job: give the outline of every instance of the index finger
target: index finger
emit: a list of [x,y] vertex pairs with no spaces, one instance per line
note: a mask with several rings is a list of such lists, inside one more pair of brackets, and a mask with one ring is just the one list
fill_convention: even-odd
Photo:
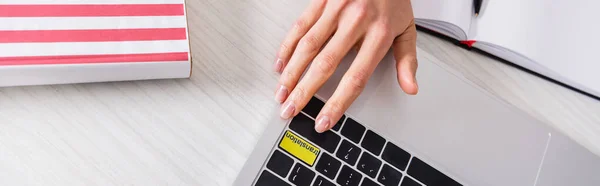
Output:
[[327,0],[312,0],[308,6],[301,15],[295,23],[292,29],[288,32],[277,53],[277,58],[273,67],[274,71],[281,73],[287,64],[291,57],[294,50],[299,41],[310,29],[317,21],[321,16],[325,8]]

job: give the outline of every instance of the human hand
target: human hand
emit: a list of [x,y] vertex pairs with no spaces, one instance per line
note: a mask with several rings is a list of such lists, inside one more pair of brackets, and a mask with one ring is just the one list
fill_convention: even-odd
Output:
[[[274,69],[281,74],[276,92],[275,99],[283,104],[281,108],[281,118],[286,119],[294,117],[303,109],[312,97],[334,72],[344,56],[356,45],[358,53],[351,66],[344,75],[334,93],[324,106],[316,119],[315,131],[322,132],[331,129],[360,94],[363,90],[369,78],[379,63],[391,47],[396,60],[397,76],[400,87],[405,93],[413,95],[418,93],[418,86],[415,78],[417,69],[416,50],[416,29],[410,0],[312,0],[307,8],[297,21],[283,42],[278,53]],[[305,76],[300,80],[301,76],[312,61],[311,67],[306,71]]]

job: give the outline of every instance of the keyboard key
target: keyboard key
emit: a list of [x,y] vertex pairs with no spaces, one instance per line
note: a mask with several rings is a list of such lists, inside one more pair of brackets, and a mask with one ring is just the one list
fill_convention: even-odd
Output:
[[291,186],[283,180],[277,177],[269,172],[265,170],[263,170],[263,171],[256,183],[255,186],[276,186],[274,185],[281,186]]
[[322,174],[330,179],[334,179],[339,170],[341,166],[341,162],[337,160],[328,154],[326,153],[322,153],[321,157],[317,164],[315,169]]
[[393,166],[400,170],[404,171],[410,159],[410,154],[397,146],[389,142],[388,142],[382,154],[382,159],[389,163]]
[[361,186],[381,186],[368,178],[365,177],[363,180],[363,183],[362,181]]
[[312,97],[311,99],[302,111],[314,118],[316,118],[325,104],[324,102],[320,100],[315,97]]
[[335,186],[335,184],[329,181],[325,178],[321,176],[318,176],[314,183],[313,182],[313,186]]
[[267,164],[267,168],[282,177],[286,177],[294,162],[293,159],[292,159],[278,150],[275,150]]
[[380,173],[378,178],[378,182],[379,182],[385,186],[396,186],[399,184],[402,177],[402,173],[399,172],[386,164],[387,165],[384,165]]
[[359,156],[362,151],[361,149],[354,145],[350,142],[346,140],[344,140],[340,145],[340,146],[336,154],[336,156],[352,166],[354,166]]
[[348,118],[344,124],[344,126],[342,129],[341,134],[350,140],[357,144],[359,143],[366,129],[364,126],[355,121],[351,118]]
[[310,142],[302,137],[298,135],[293,133],[292,131],[286,130],[279,143],[278,147],[282,150],[286,152],[293,157],[312,167],[317,160],[318,156],[321,152],[320,148]]
[[358,186],[361,179],[362,179],[362,175],[351,168],[345,165],[344,165],[338,176],[338,177],[336,180],[337,183],[342,186]]
[[420,184],[411,178],[407,177],[406,175],[403,180],[401,185],[399,186],[421,186],[421,184]]
[[409,167],[407,173],[417,180],[428,186],[462,186],[458,182],[447,176],[442,173],[421,160],[415,157],[414,157],[411,162]]
[[346,115],[343,115],[340,119],[332,129],[332,130],[336,131],[340,131],[339,130],[343,124],[344,120],[346,119]]
[[296,164],[292,170],[288,179],[290,182],[298,186],[310,186],[311,183],[315,176],[315,173],[311,170],[307,168],[304,165],[297,163]]
[[365,152],[363,152],[363,154],[358,162],[357,167],[357,169],[372,178],[375,178],[379,170],[382,163],[379,159]]
[[293,118],[289,126],[289,128],[297,133],[303,137],[314,143],[330,153],[334,153],[335,150],[341,139],[339,135],[331,131],[327,131],[323,133],[317,133],[314,128],[315,122],[308,117],[302,114],[298,114],[297,116]]
[[384,145],[386,141],[384,138],[370,130],[368,130],[365,135],[361,144],[362,147],[369,151],[377,156],[379,156]]

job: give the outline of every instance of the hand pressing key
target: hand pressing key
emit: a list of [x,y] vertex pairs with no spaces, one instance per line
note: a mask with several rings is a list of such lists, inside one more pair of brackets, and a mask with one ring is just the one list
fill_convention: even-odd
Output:
[[[282,103],[281,116],[285,120],[294,117],[303,109],[311,98],[333,73],[345,55],[355,46],[358,50],[358,54],[350,67],[343,77],[335,92],[327,102],[316,119],[315,131],[322,132],[331,129],[360,94],[363,90],[369,78],[379,63],[391,47],[396,61],[398,83],[404,92],[411,95],[417,94],[418,86],[415,77],[417,68],[416,51],[416,31],[413,13],[410,0],[312,0],[308,7],[296,22],[293,28],[285,38],[278,53],[274,69],[281,74],[274,99]],[[313,63],[301,80],[301,76],[311,62]]]

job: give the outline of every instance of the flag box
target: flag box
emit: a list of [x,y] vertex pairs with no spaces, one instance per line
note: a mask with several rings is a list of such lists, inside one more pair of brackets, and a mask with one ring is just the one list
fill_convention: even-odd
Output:
[[0,87],[13,86],[61,84],[141,80],[158,79],[189,78],[191,73],[191,60],[185,4],[184,0],[16,0],[11,1],[0,1]]

